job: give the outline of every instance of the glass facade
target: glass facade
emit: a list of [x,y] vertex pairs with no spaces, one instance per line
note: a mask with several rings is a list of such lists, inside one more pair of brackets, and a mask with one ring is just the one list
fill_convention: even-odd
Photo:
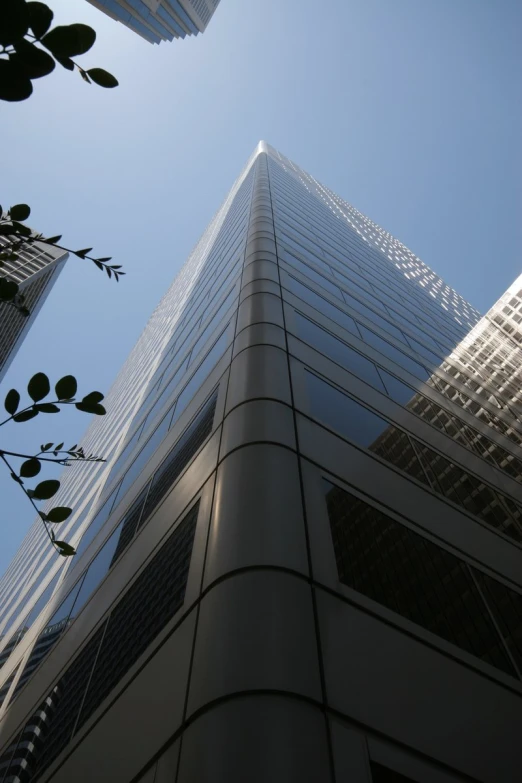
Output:
[[[78,549],[74,559],[57,562],[36,522],[0,583],[0,780],[93,778],[164,783],[310,780],[480,782],[511,783],[517,753],[512,730],[522,719],[522,482],[520,396],[522,357],[522,278],[483,317],[401,243],[266,143],[261,142],[150,320],[107,396],[107,416],[91,425],[81,445],[110,457],[85,474],[71,467],[55,500],[75,508],[60,533]],[[89,771],[83,742],[107,743],[112,753],[95,753],[97,768]]]

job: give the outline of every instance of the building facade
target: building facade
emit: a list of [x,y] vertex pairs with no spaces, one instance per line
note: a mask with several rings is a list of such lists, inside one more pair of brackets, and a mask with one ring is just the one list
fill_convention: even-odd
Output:
[[[3,378],[15,355],[54,284],[68,257],[68,252],[38,243],[17,249],[18,258],[14,260],[4,260],[0,271],[0,275],[18,284],[20,293],[24,295],[24,303],[30,311],[30,317],[23,316],[11,305],[0,301],[0,381]],[[0,236],[0,251],[9,243]]]
[[188,35],[196,35],[200,32],[204,32],[220,0],[87,0],[93,5],[101,10],[112,18],[124,24],[143,38],[152,43],[161,43],[161,41],[171,41],[175,38],[184,38]]
[[511,379],[521,365],[518,325],[522,278],[484,318],[404,246],[270,146],[261,142],[151,319],[106,398],[109,414],[91,425],[82,445],[109,458],[107,464],[71,467],[57,498],[76,509],[59,534],[77,547],[77,556],[66,561],[51,553],[36,522],[0,584],[0,781],[16,782],[207,783],[315,781],[363,783],[514,783],[519,780],[518,728],[522,718],[522,482],[520,402]]

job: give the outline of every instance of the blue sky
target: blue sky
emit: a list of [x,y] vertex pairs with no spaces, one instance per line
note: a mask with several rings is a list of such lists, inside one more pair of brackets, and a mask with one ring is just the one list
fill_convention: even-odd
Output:
[[[92,51],[79,59],[83,67],[105,67],[120,79],[120,87],[111,91],[84,84],[78,75],[61,69],[36,83],[33,96],[25,103],[2,105],[2,204],[26,202],[32,206],[32,226],[49,234],[62,233],[70,247],[89,247],[123,265],[128,275],[116,286],[86,262],[70,259],[0,390],[1,400],[11,386],[23,387],[34,371],[45,371],[54,379],[70,372],[78,376],[83,390],[107,390],[154,308],[260,138],[265,139],[406,244],[478,309],[484,312],[520,272],[522,173],[522,54],[520,46],[522,7],[517,0],[384,0],[223,0],[204,35],[154,47],[82,0],[49,0],[57,23],[84,22],[94,27],[99,35]],[[5,569],[33,519],[30,507],[8,476],[0,475],[2,502],[0,572]],[[7,442],[22,449],[51,439],[77,442],[89,420],[79,414],[40,418],[5,432]]]

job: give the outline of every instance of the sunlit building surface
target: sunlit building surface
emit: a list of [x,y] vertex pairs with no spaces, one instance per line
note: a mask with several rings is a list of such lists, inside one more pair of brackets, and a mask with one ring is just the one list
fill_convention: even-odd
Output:
[[84,449],[106,456],[108,463],[70,467],[54,501],[76,509],[59,534],[79,550],[72,560],[57,558],[36,522],[0,583],[0,773],[6,781],[147,783],[332,781],[338,783],[512,783],[520,779],[518,736],[522,718],[522,525],[520,388],[522,279],[483,317],[404,246],[267,144],[261,142],[153,315],[107,396],[108,416],[94,420],[83,441]]
[[[0,380],[4,377],[7,370],[54,284],[68,257],[68,253],[46,245],[36,243],[31,245],[26,245],[17,250],[15,259],[4,259],[0,268],[0,276],[18,284],[20,293],[24,298],[24,304],[30,312],[30,316],[25,316],[9,303],[0,302]],[[6,238],[0,236],[0,252],[11,245]]]
[[101,10],[112,18],[122,23],[146,40],[152,43],[159,43],[204,32],[220,0],[87,0],[94,6]]

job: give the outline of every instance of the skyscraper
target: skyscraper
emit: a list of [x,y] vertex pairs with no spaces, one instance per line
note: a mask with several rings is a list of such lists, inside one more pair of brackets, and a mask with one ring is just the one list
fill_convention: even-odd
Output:
[[[17,248],[18,260],[4,260],[0,271],[0,275],[18,284],[20,293],[24,295],[25,303],[31,314],[27,317],[19,313],[12,305],[0,301],[0,380],[2,379],[55,282],[67,259],[69,253],[38,243]],[[7,240],[0,236],[0,251],[8,245]]]
[[152,43],[159,43],[164,40],[171,41],[175,38],[183,38],[187,35],[196,35],[200,32],[204,32],[220,0],[87,0],[93,5],[103,11],[112,18],[123,23],[146,40]]
[[520,368],[520,345],[509,331],[521,306],[522,281],[484,318],[404,246],[267,144],[261,142],[151,319],[107,397],[108,415],[91,425],[83,446],[108,457],[107,465],[71,467],[58,498],[76,509],[59,534],[79,548],[74,560],[57,560],[36,523],[1,582],[0,770],[4,781],[147,783],[335,781],[339,783],[511,783],[519,779],[517,738],[522,712],[522,626],[520,406],[508,377]]

